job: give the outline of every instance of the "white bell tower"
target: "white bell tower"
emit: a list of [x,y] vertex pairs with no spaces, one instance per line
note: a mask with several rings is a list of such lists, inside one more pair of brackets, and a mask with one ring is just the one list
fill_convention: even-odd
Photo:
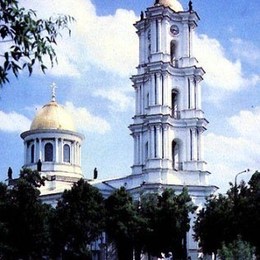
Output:
[[132,80],[136,95],[136,105],[133,125],[129,127],[134,140],[134,163],[132,167],[132,175],[142,174],[146,182],[182,185],[207,185],[207,178],[208,172],[204,170],[203,149],[203,133],[206,129],[207,121],[201,108],[201,88],[200,83],[203,79],[204,70],[197,66],[197,61],[193,54],[193,34],[199,20],[198,14],[193,10],[191,0],[187,11],[183,11],[179,2],[175,0],[160,0],[155,2],[154,6],[147,8],[146,12],[141,14],[140,19],[135,25],[139,39],[139,62],[136,75],[132,76]]

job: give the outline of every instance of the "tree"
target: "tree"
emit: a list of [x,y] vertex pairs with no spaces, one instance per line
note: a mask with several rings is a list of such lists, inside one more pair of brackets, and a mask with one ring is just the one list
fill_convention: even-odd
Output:
[[194,212],[196,208],[191,202],[191,199],[186,188],[185,187],[180,195],[176,195],[173,189],[166,189],[159,198],[158,205],[159,209],[157,229],[158,234],[160,238],[160,249],[166,256],[173,255],[174,259],[187,259],[186,240],[186,235],[190,228],[190,221],[189,214]]
[[119,260],[133,260],[133,251],[136,231],[139,225],[136,205],[133,202],[132,197],[128,193],[124,187],[117,190],[108,197],[105,203],[107,212],[106,225],[106,229],[108,236],[111,241],[115,243],[117,250]]
[[231,242],[236,237],[233,237],[233,231],[231,230],[233,218],[233,202],[226,196],[220,194],[217,196],[213,195],[206,199],[205,207],[199,212],[196,220],[194,225],[195,237],[201,247],[204,254],[217,254],[217,250],[220,249],[223,242]]
[[71,16],[63,15],[56,17],[51,17],[46,20],[37,18],[36,12],[32,10],[27,10],[24,8],[19,6],[18,0],[0,0],[0,81],[0,86],[9,81],[10,74],[13,74],[18,77],[19,72],[27,68],[30,76],[33,71],[33,67],[38,63],[44,73],[47,68],[42,57],[47,56],[51,62],[51,66],[53,66],[54,61],[57,61],[56,57],[56,53],[53,46],[56,45],[56,39],[62,29],[67,29],[71,33],[68,27],[68,23],[74,20]]
[[162,257],[162,253],[166,256],[174,255],[174,259],[186,259],[186,234],[190,228],[190,221],[189,214],[194,212],[196,208],[193,204],[186,188],[178,195],[176,195],[173,189],[166,189],[161,195],[154,193],[146,194],[141,197],[141,202],[140,213],[143,219],[144,226],[143,227],[140,241],[143,241],[142,250],[150,255],[158,257]]
[[255,172],[249,182],[249,187],[243,180],[239,186],[231,184],[231,188],[227,191],[226,195],[218,194],[220,195],[209,197],[206,201],[205,207],[199,212],[194,228],[195,234],[195,238],[199,243],[204,253],[209,254],[213,253],[216,255],[218,250],[220,250],[223,244],[228,245],[234,243],[239,236],[243,242],[247,242],[255,247],[257,258],[260,254],[259,234],[257,227],[260,226],[260,172]]
[[99,190],[95,188],[82,179],[72,186],[71,190],[65,190],[57,205],[56,209],[53,213],[51,224],[52,242],[52,255],[56,256],[63,255],[64,259],[91,259],[88,247],[90,243],[99,238],[104,228],[104,221],[105,213],[104,209],[103,198]]
[[220,259],[225,260],[232,260],[234,259],[239,260],[243,260],[254,259],[254,249],[248,242],[241,240],[241,238],[239,235],[238,238],[231,243],[228,243],[227,246],[224,242],[220,250],[218,250],[218,255]]
[[255,248],[257,257],[260,259],[260,244],[258,228],[256,228],[260,226],[260,172],[256,171],[252,176],[249,182],[248,181],[249,186],[247,190],[246,194],[244,197],[243,206],[241,209],[242,213],[240,217],[242,227],[241,234],[242,234],[244,239],[250,242]]
[[30,172],[31,176],[39,174],[35,171],[31,171],[27,169],[21,170],[20,178],[14,183],[13,187],[8,188],[2,184],[0,186],[0,228],[2,233],[0,237],[0,255],[5,259],[30,259],[28,258],[38,259],[44,256],[48,251],[49,236],[48,227],[48,216],[50,207],[46,204],[42,204],[39,198],[39,192],[33,182],[29,182],[24,176]]

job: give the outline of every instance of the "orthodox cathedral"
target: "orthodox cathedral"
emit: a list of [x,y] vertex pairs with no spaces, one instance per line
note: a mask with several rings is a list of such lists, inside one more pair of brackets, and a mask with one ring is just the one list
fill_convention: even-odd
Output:
[[[131,174],[124,177],[105,180],[93,179],[88,182],[98,188],[105,197],[109,196],[114,190],[124,186],[136,200],[141,194],[149,192],[160,192],[166,188],[172,188],[178,193],[186,186],[193,201],[197,206],[202,207],[206,197],[215,191],[216,187],[208,184],[207,178],[210,173],[204,169],[205,163],[203,159],[203,134],[208,122],[205,117],[201,105],[201,87],[200,83],[203,79],[204,70],[196,64],[199,64],[193,54],[193,35],[199,21],[199,15],[194,11],[190,0],[186,11],[177,0],[157,0],[154,4],[141,13],[140,20],[134,24],[139,38],[139,63],[137,67],[137,73],[131,77],[135,94],[135,114],[133,118],[133,122],[129,127],[134,144],[134,160]],[[52,96],[50,102],[43,106],[32,121],[30,129],[20,135],[24,141],[24,167],[30,168],[34,170],[38,169],[47,180],[46,185],[40,188],[42,199],[49,204],[55,205],[57,200],[65,189],[69,189],[77,180],[84,177],[81,168],[81,147],[84,137],[76,130],[72,118],[56,100],[55,85],[53,85]],[[190,231],[187,237],[188,254],[192,260],[198,258],[198,249]]]

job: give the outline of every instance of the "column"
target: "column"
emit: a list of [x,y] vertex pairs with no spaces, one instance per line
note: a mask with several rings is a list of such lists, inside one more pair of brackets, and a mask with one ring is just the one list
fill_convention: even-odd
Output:
[[161,75],[160,73],[156,73],[156,103],[157,105],[161,105],[162,103],[162,80]]
[[146,101],[144,87],[145,89],[144,84],[144,82],[141,86],[141,97],[142,103],[141,110],[141,114],[144,114],[145,113],[145,109],[146,103],[145,104]]
[[150,106],[154,106],[155,102],[155,78],[153,74],[151,74],[151,78],[150,91]]
[[151,21],[151,52],[153,55],[156,51],[157,35],[156,24],[156,20],[152,20],[154,21]]
[[37,143],[35,138],[34,140],[34,159],[33,163],[37,162]]
[[158,36],[157,35],[158,45],[158,50],[156,51],[161,52],[162,52],[162,22],[159,18],[157,21],[157,28],[158,26],[157,30],[158,29],[157,34]]
[[190,47],[189,54],[190,52],[190,57],[193,57],[193,47],[194,33],[194,26],[190,25],[188,26],[190,27],[189,34],[189,38],[190,44],[189,49]]
[[190,79],[190,96],[189,94],[190,98],[190,108],[193,109],[194,109],[195,102],[194,101],[195,96],[194,91],[194,83],[193,79]]
[[42,162],[42,140],[43,139],[39,138],[39,158]]
[[163,75],[163,96],[164,94],[163,101],[163,105],[168,106],[169,106],[168,95],[169,97],[168,91],[169,93],[168,84],[168,75],[169,74],[165,73]]
[[26,151],[28,151],[27,147],[27,143],[28,142],[24,141],[24,164],[27,164],[27,160],[28,156],[27,157],[28,152]]
[[81,166],[81,145],[79,145],[79,166]]
[[167,53],[167,24],[166,19],[163,19],[161,23],[162,23],[161,34],[161,50],[163,53]]
[[199,160],[200,162],[201,158],[201,136],[202,132],[199,128],[197,131],[197,160]]
[[72,145],[73,149],[72,150],[73,159],[72,164],[74,164],[75,166],[76,162],[76,141],[73,141]]
[[139,103],[138,98],[139,98],[138,91],[138,86],[135,86],[135,113],[137,116],[138,112],[138,107]]
[[141,31],[140,30],[138,34],[139,38],[139,60],[140,64],[143,64],[145,62],[144,53],[145,42],[144,39],[145,41],[144,36],[144,32],[142,28]]
[[192,137],[192,159],[193,161],[196,160],[197,154],[197,144],[196,129],[194,128],[191,129]]
[[143,101],[142,100],[142,95],[141,91],[142,91],[141,85],[139,85],[138,88],[138,97],[139,103],[138,110],[138,114],[141,114],[142,106]]
[[156,139],[157,146],[156,144],[157,150],[157,158],[162,158],[162,135],[161,126],[159,125],[157,126],[156,127],[156,138],[157,140]]
[[137,136],[137,162],[139,166],[140,164],[140,146],[141,148],[140,141],[140,133],[138,133]]
[[154,128],[153,126],[150,127],[151,135],[151,141],[150,139],[151,146],[150,153],[150,157],[153,158],[155,157],[155,141],[154,143],[155,139],[155,135]]
[[182,43],[183,47],[182,51],[182,55],[179,55],[183,57],[188,57],[189,55],[189,28],[188,24],[187,24],[185,20],[185,23],[183,25],[183,34]]
[[59,161],[60,163],[59,156],[59,151],[58,138],[55,138],[55,142],[54,151],[55,156],[54,161],[58,163]]
[[64,161],[63,154],[63,144],[64,140],[62,139],[60,139],[60,146],[59,144],[60,150],[59,148],[60,152],[60,162],[63,162]]
[[139,149],[140,155],[140,164],[143,164],[143,159],[144,149],[143,151],[144,147],[143,138],[143,133],[140,133],[140,145]]
[[163,127],[163,133],[164,131],[163,137],[163,141],[162,139],[163,145],[163,150],[164,148],[163,155],[164,153],[164,158],[169,159],[169,143],[168,138],[169,140],[168,133],[168,127],[169,126],[165,125]]
[[137,134],[135,133],[133,134],[134,140],[134,165],[138,164],[137,163],[137,145],[138,147],[137,140]]

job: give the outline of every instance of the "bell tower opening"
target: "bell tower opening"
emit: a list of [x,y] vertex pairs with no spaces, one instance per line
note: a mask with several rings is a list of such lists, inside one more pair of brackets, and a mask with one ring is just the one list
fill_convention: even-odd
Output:
[[172,40],[170,44],[170,52],[171,62],[174,67],[177,67],[178,65],[176,56],[177,52],[177,44],[176,40]]
[[173,170],[177,171],[180,170],[181,170],[180,157],[180,142],[176,141],[178,140],[173,140],[172,143],[172,166]]
[[173,118],[178,119],[180,118],[180,113],[178,107],[179,92],[176,90],[172,90],[171,97],[171,102],[172,116]]

